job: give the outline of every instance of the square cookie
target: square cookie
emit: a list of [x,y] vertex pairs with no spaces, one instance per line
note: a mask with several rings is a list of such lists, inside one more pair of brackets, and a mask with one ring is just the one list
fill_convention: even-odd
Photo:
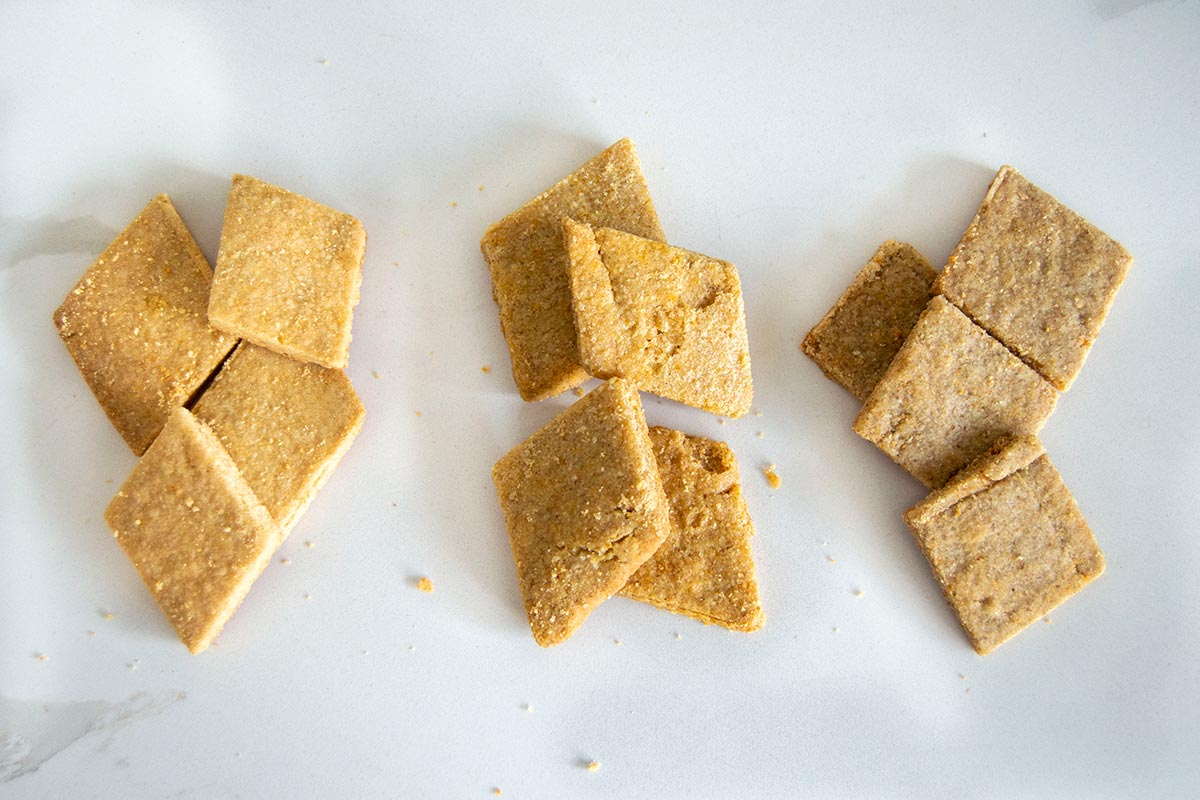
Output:
[[232,615],[281,542],[282,534],[264,506],[259,502],[213,433],[184,408],[177,408],[108,507],[104,516],[124,551],[185,645],[195,654],[205,649]]
[[544,647],[565,641],[600,603],[622,588],[631,575],[656,551],[670,532],[669,513],[637,390],[630,383],[616,379],[596,388],[498,461],[492,470],[512,547],[521,592],[535,641]]
[[883,243],[826,315],[805,336],[801,348],[829,378],[846,388],[861,401],[866,399],[883,374],[928,302],[937,273],[924,257],[909,244],[890,240]]
[[54,314],[55,327],[94,395],[119,433],[134,452],[141,455],[159,433],[173,408],[185,404],[235,345],[238,340],[209,326],[207,311],[213,271],[166,194],[153,198],[85,273]]
[[634,573],[620,593],[625,596],[713,624],[741,631],[753,631],[762,627],[763,618],[750,543],[754,530],[740,486],[735,456],[724,443],[655,426],[649,431],[670,510],[671,533],[653,556]]
[[347,365],[353,310],[358,301],[366,234],[357,218],[247,175],[234,175],[226,206],[219,251],[208,311],[210,322],[218,328],[295,359],[340,369]]
[[904,515],[905,520],[929,562],[949,604],[953,608],[977,652],[988,653],[1065,600],[1104,571],[1105,560],[1073,498],[1036,437],[1015,437],[1001,442]]
[[260,501],[264,504],[286,536],[351,445],[364,420],[364,408],[348,379],[341,371],[301,362],[243,341],[192,409],[196,416],[213,430]]
[[572,304],[582,366],[592,375],[601,378],[622,377],[647,391],[727,417],[740,417],[750,409],[753,392],[744,307],[737,270],[732,264],[611,228],[596,228],[565,218],[562,229],[568,253]]
[[1121,245],[1008,166],[1003,166],[995,177],[979,210],[940,275],[934,288],[1061,390],[1066,390],[1079,372],[1133,259]]
[[561,223],[564,216],[595,225],[613,227],[660,241],[665,240],[632,141],[622,139],[513,213],[489,227],[481,240],[481,251],[489,267],[502,329],[511,355],[513,376],[522,398],[530,402],[550,397],[583,383],[588,378],[579,362]]
[[985,451],[1002,435],[1037,433],[1053,410],[1058,399],[1054,388],[940,295],[931,300],[856,418],[853,431],[875,444],[902,467],[931,488],[943,485],[954,473]]

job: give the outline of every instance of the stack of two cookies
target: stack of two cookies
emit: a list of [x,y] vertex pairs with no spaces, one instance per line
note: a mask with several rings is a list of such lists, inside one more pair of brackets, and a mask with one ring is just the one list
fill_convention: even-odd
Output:
[[668,429],[646,427],[639,389],[725,416],[740,417],[750,408],[752,389],[744,310],[736,269],[729,263],[666,245],[632,142],[621,140],[487,231],[480,245],[489,266],[517,386],[526,401],[540,400],[580,386],[590,376],[607,380],[501,459],[493,470],[515,560],[521,592],[535,640],[544,647],[563,642],[602,601],[617,593],[735,630],[760,628],[762,616],[749,541],[753,529],[738,483],[736,461],[726,444]]
[[354,439],[365,417],[362,405],[342,370],[347,361],[352,311],[357,302],[366,234],[357,219],[275,186],[239,174],[229,192],[215,275],[167,195],[154,198],[89,268],[55,314],[55,324],[77,366],[111,421],[141,460],[108,507],[105,519],[183,642],[195,653],[205,649],[234,611]]
[[1006,165],[995,177],[975,218],[939,275],[911,246],[887,241],[830,311],[806,336],[802,348],[831,377],[864,401],[853,428],[935,492],[904,516],[977,652],[989,652],[1101,574],[1105,561],[1074,501],[1035,436],[1056,406],[1057,392],[1066,390],[1078,373],[1132,261],[1128,253],[1108,236]]

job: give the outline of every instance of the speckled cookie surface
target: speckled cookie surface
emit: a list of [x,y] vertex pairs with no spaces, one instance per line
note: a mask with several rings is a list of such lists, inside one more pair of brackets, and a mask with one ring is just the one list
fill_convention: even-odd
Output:
[[593,390],[503,457],[492,470],[510,539],[520,588],[533,636],[540,646],[554,645],[566,640],[601,602],[622,588],[633,573],[656,551],[670,532],[669,511],[637,391],[632,385],[617,378]]
[[670,510],[671,533],[655,554],[632,575],[620,594],[672,611],[735,630],[752,631],[762,627],[763,617],[750,542],[754,530],[738,480],[737,462],[731,450],[723,443],[656,426],[649,431]]
[[354,440],[364,421],[364,407],[344,373],[310,363],[303,363],[246,342],[239,346],[192,409],[197,417],[213,430],[260,501],[284,531],[289,532]]
[[996,448],[960,472],[948,484],[905,513],[906,522],[929,561],[944,594],[978,653],[990,652],[1081,589],[1104,571],[1105,560],[1074,500],[1036,437],[1018,437],[1000,442]]
[[942,294],[1058,388],[1065,391],[1077,375],[1105,319],[1118,290],[1132,263],[1132,256],[1117,242],[1035,185],[1010,166],[999,170],[980,208],[936,282],[935,291]]
[[53,318],[58,332],[100,405],[131,449],[140,456],[157,436],[173,408],[185,404],[238,341],[212,328],[207,319],[212,270],[166,194],[154,198],[96,260],[56,310]]
[[609,228],[596,228],[568,219],[563,222],[570,267],[569,273],[581,363],[590,374],[600,378],[623,377],[646,391],[725,416],[740,417],[749,410],[753,395],[750,359],[741,287],[736,268],[727,262]]
[[356,218],[279,187],[248,176],[234,174],[226,206],[216,269],[209,305],[209,319],[215,327],[301,361],[339,369],[347,364],[353,311],[358,301],[366,234],[362,225]]
[[1001,435],[1036,434],[1054,409],[1058,397],[1053,387],[942,297],[933,297],[854,421],[854,431],[879,447],[893,460],[929,487],[940,487],[958,470],[986,451]]
[[195,654],[205,649],[239,605],[281,541],[283,535],[263,505],[257,499],[213,433],[184,408],[174,410],[163,429],[109,505],[105,517],[117,539],[184,644]]
[[826,315],[808,332],[802,343],[802,349],[829,378],[846,388],[860,400],[865,400],[881,377],[928,302],[932,285],[937,273],[924,257],[909,244],[889,240],[882,244]]
[[501,326],[511,355],[513,376],[522,398],[532,401],[551,397],[584,382],[588,378],[579,361],[567,273],[567,257],[562,234],[562,218],[569,217],[585,223],[612,227],[661,241],[665,238],[652,202],[633,142],[622,139],[513,213],[490,226],[481,240],[481,250],[490,270]]

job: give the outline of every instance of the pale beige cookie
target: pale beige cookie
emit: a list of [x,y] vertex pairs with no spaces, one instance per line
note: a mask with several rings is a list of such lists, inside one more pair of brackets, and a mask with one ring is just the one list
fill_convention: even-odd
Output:
[[744,307],[737,269],[730,263],[609,228],[595,228],[565,218],[563,231],[569,257],[572,300],[581,363],[590,374],[602,378],[621,377],[650,392],[727,417],[740,417],[750,409],[753,391]]
[[1048,383],[942,297],[933,297],[854,421],[853,430],[882,449],[892,459],[929,487],[938,487],[1003,435],[1037,433],[1054,409],[1058,395]]
[[806,335],[801,346],[829,378],[846,388],[860,400],[865,400],[880,379],[929,300],[931,287],[937,273],[923,256],[909,244],[889,240],[882,244],[829,311]]
[[158,434],[173,408],[184,404],[218,366],[238,340],[211,328],[206,315],[213,272],[166,194],[153,198],[85,273],[54,314],[55,327],[94,395],[122,437],[135,453],[142,454]]
[[299,360],[338,369],[347,365],[353,310],[358,301],[366,234],[358,219],[289,191],[248,176],[234,175],[227,201],[208,313],[213,326]]
[[763,618],[750,543],[754,530],[738,480],[737,462],[731,450],[723,443],[661,427],[649,429],[670,510],[671,533],[658,550],[628,581],[620,594],[672,611],[735,630],[752,631],[762,628]]
[[944,594],[978,653],[986,654],[1047,613],[1104,571],[1105,560],[1074,500],[1036,437],[1019,437],[1004,440],[906,513],[904,518],[931,565]]
[[623,138],[512,214],[488,227],[480,246],[491,273],[494,298],[499,307],[500,323],[511,354],[513,376],[522,397],[529,402],[550,397],[583,383],[588,377],[579,363],[561,224],[562,217],[570,217],[589,224],[612,227],[661,241],[665,239],[632,141]]
[[670,532],[669,513],[637,390],[630,383],[616,379],[596,388],[498,461],[492,470],[512,547],[520,588],[533,635],[539,645],[550,646],[566,640],[599,604],[622,588],[632,574],[656,551]]
[[260,501],[287,535],[340,460],[361,428],[366,413],[348,378],[340,371],[300,362],[244,341],[226,363],[193,408],[195,415],[213,430]]
[[240,474],[214,434],[185,409],[177,408],[108,507],[105,517],[115,536],[184,644],[195,654],[205,649],[236,609],[282,540],[282,533]]
[[1033,184],[1010,166],[1001,167],[977,213],[933,287],[1062,391],[1067,389],[1078,373],[1132,262],[1132,256],[1117,242]]

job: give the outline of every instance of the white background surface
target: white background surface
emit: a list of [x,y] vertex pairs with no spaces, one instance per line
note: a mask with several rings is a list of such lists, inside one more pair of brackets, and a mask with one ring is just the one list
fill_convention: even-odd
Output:
[[[503,9],[456,4],[250,4],[4,3],[0,42],[0,736],[0,797],[297,797],[503,797],[1195,796],[1199,785],[1200,438],[1196,429],[1200,76],[1200,4],[1099,0],[1069,4],[827,4],[806,13],[786,4],[546,4]],[[741,460],[768,625],[747,637],[617,598],[601,607],[566,645],[543,651],[529,638],[489,466],[574,398],[524,405],[514,390],[478,241],[484,229],[614,140],[635,139],[669,240],[739,264],[745,291],[759,415],[722,425],[710,415],[646,397],[648,420],[727,440]],[[211,651],[192,658],[179,643],[104,525],[102,511],[135,462],[90,395],[50,324],[53,309],[94,258],[154,193],[169,192],[209,259],[215,258],[227,180],[237,170],[273,181],[360,216],[370,235],[349,371],[369,413],[360,439],[286,544]],[[923,490],[849,428],[856,404],[798,351],[798,343],[884,237],[905,238],[941,265],[1001,163],[1010,163],[1128,246],[1137,262],[1081,375],[1045,428],[1044,441],[1108,556],[1108,573],[1050,616],[985,659],[974,655],[900,518]],[[759,469],[776,462],[783,487],[770,492]],[[413,588],[423,574],[437,585],[431,596]]]

